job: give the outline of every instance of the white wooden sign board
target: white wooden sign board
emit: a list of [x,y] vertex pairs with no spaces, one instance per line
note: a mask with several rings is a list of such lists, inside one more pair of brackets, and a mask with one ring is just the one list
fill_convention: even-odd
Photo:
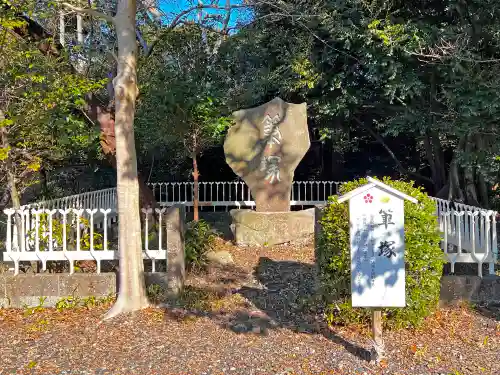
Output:
[[352,307],[405,307],[405,271],[404,250],[405,246],[404,231],[404,199],[417,203],[417,200],[381,182],[368,177],[369,183],[354,190],[339,198],[339,202],[349,201],[350,230],[351,262],[351,279]]

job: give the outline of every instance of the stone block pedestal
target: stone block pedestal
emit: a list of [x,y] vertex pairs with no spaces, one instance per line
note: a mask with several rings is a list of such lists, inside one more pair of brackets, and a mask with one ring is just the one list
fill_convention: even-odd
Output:
[[232,223],[231,227],[236,245],[241,246],[271,246],[291,242],[304,240],[309,238],[314,234],[315,224],[315,208],[306,210],[283,212],[260,212],[249,210],[241,210],[235,209],[230,211],[232,219]]

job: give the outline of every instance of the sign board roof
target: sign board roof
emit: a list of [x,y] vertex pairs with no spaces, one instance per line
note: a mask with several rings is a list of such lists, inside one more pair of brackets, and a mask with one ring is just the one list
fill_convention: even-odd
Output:
[[358,195],[363,193],[368,190],[376,186],[377,187],[393,195],[402,199],[407,200],[413,203],[419,203],[416,199],[393,188],[377,180],[370,177],[366,177],[369,183],[359,187],[349,192],[338,199],[338,202],[341,203],[349,200]]

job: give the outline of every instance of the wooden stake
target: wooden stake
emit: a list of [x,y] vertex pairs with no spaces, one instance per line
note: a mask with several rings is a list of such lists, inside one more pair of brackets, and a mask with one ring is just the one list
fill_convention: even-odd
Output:
[[382,327],[382,314],[381,310],[375,310],[375,308],[372,312],[372,330],[374,346],[374,350],[372,359],[378,362],[383,358],[384,354],[383,330]]

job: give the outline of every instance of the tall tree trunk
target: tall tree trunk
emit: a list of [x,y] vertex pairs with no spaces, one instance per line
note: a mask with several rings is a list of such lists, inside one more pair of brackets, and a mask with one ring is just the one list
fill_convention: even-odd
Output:
[[[111,111],[103,107],[94,96],[90,95],[87,98],[86,112],[90,119],[99,123],[101,133],[100,136],[100,145],[108,163],[115,169],[117,168],[116,156],[115,120]],[[154,194],[147,184],[144,178],[139,173],[138,175],[140,198],[140,207],[150,207],[154,208],[157,207],[157,203]]]
[[136,0],[118,0],[117,12],[114,18],[118,43],[118,73],[114,81],[116,105],[115,116],[115,126],[116,148],[119,237],[118,241],[120,261],[119,270],[119,292],[117,300],[112,309],[106,314],[105,319],[111,318],[121,313],[134,311],[147,307],[148,303],[145,286],[141,234],[139,199],[139,187],[134,132],[135,101],[138,93],[136,68],[137,60],[137,47],[135,37]]

